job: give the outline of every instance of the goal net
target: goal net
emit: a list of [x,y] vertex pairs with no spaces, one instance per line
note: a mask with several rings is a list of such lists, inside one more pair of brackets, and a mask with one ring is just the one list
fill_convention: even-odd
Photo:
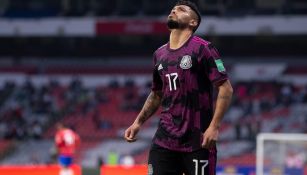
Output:
[[304,170],[307,166],[307,134],[288,134],[266,133],[262,133],[257,136],[256,161],[256,174],[259,175],[304,175]]

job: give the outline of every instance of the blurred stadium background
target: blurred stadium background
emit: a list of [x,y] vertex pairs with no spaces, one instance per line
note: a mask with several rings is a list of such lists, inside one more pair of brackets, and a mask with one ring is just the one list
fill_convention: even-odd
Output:
[[[128,144],[123,141],[123,131],[133,121],[150,91],[152,54],[157,48],[168,41],[168,31],[165,25],[166,16],[176,1],[171,0],[0,0],[0,156],[0,167],[15,165],[43,165],[55,163],[53,146],[54,126],[56,122],[61,121],[72,127],[81,135],[82,143],[75,162],[83,167],[83,174],[98,174],[101,165],[131,163],[146,164],[148,150],[158,121],[158,115],[151,118],[143,128],[136,143]],[[268,132],[273,133],[307,133],[307,0],[196,0],[202,13],[203,21],[196,34],[212,42],[219,49],[233,83],[235,92],[232,104],[224,120],[220,135],[218,158],[219,172],[226,174],[255,174],[255,165],[256,137],[258,133]],[[305,148],[302,168],[307,175],[307,152]]]

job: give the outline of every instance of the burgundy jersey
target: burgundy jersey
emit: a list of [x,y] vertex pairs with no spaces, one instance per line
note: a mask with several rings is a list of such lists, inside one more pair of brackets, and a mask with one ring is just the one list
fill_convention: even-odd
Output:
[[153,60],[154,64],[152,88],[153,91],[162,91],[163,95],[162,100],[162,110],[160,117],[159,126],[153,140],[154,143],[168,149],[176,151],[189,152],[201,149],[202,135],[209,125],[213,116],[213,86],[216,86],[228,79],[223,63],[216,49],[207,41],[195,36],[191,36],[183,46],[174,50],[169,48],[169,43],[161,47],[154,53]]

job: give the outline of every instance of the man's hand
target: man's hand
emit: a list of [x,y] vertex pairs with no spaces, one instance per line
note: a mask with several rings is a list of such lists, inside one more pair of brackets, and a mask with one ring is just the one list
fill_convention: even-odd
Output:
[[127,129],[126,130],[124,136],[127,142],[135,142],[137,140],[136,137],[137,134],[140,128],[140,125],[134,123]]
[[218,128],[212,127],[208,127],[204,134],[203,133],[203,138],[202,147],[207,149],[211,148],[215,146],[218,138],[219,133]]

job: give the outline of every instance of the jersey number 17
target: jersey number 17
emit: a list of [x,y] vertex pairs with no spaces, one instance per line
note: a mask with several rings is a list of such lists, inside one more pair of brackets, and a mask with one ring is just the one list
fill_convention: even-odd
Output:
[[170,91],[178,89],[177,88],[176,81],[178,77],[178,73],[172,73],[164,75],[168,78],[169,83],[169,87]]

